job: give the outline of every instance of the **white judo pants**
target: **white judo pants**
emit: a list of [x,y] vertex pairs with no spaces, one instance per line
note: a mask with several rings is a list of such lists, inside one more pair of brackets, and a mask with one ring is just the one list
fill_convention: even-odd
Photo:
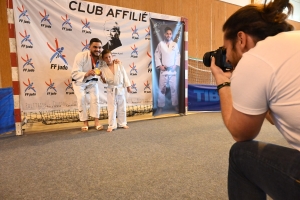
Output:
[[[97,81],[91,81],[87,83],[79,83],[73,82],[73,86],[74,92],[77,98],[77,102],[79,114],[79,117],[80,121],[87,121],[88,119],[88,114],[92,117],[97,118],[99,118],[100,112],[100,105],[99,94],[98,85]],[[87,97],[87,93],[89,93],[90,97],[90,103],[88,98]],[[90,105],[89,112],[89,114],[88,111],[88,104]]]
[[118,127],[123,127],[127,125],[126,106],[126,100],[124,88],[117,89],[109,88],[107,90],[107,98],[108,118],[108,128],[116,129]]
[[176,75],[176,71],[160,71],[159,83],[158,100],[158,107],[164,107],[165,105],[165,96],[166,88],[169,87],[170,87],[171,96],[172,106],[176,106],[178,105],[178,101],[177,84]]

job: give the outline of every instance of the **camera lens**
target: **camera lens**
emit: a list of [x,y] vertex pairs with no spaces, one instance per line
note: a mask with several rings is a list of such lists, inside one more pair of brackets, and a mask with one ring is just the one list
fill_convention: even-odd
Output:
[[208,52],[204,54],[203,59],[203,63],[206,67],[210,67],[211,63],[211,56],[212,52]]

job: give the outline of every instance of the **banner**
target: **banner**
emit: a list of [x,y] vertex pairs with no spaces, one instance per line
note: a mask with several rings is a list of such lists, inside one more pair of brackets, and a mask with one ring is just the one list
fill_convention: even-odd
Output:
[[205,85],[189,84],[188,87],[188,110],[191,111],[220,111],[220,101],[216,86],[210,85]]
[[185,95],[182,93],[180,93],[180,84],[184,86],[184,82],[180,81],[182,74],[184,77],[184,64],[183,37],[184,27],[182,22],[166,20],[157,19],[151,18],[150,23],[152,63],[152,76],[153,115],[155,116],[160,114],[173,113],[179,113],[180,100],[179,95]]
[[[20,86],[20,101],[21,111],[63,110],[76,109],[77,105],[72,85],[71,77],[71,71],[75,55],[80,52],[89,50],[89,42],[91,38],[98,37],[102,42],[103,48],[111,48],[113,57],[120,60],[125,68],[131,82],[133,93],[127,96],[128,105],[152,105],[152,77],[150,41],[150,28],[149,17],[166,18],[176,21],[180,21],[180,17],[170,16],[119,7],[93,3],[85,1],[67,0],[13,0],[16,37]],[[102,84],[99,80],[100,96],[100,106],[106,106],[106,84]],[[118,27],[118,41],[110,35],[112,27]],[[111,42],[117,45],[112,46]]]

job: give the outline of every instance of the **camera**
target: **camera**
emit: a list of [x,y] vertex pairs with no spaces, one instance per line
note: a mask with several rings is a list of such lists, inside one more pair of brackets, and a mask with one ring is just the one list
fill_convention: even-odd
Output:
[[211,58],[212,56],[215,57],[215,64],[223,70],[224,72],[232,70],[234,68],[227,62],[226,61],[226,49],[223,47],[219,47],[218,49],[214,51],[206,52],[203,57],[203,62],[206,67],[210,67],[211,65]]

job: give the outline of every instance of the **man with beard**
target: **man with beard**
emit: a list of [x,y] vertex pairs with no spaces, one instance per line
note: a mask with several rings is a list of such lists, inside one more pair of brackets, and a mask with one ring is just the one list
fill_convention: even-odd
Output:
[[[300,199],[300,119],[299,115],[300,109],[300,70],[299,66],[300,48],[300,31],[293,31],[293,26],[287,22],[288,15],[293,12],[293,7],[288,0],[275,0],[262,4],[251,4],[241,8],[228,18],[223,26],[224,38],[224,47],[226,51],[226,61],[234,67],[233,72],[224,72],[215,65],[215,58],[211,59],[211,69],[216,81],[220,98],[221,110],[224,123],[236,142],[231,148],[229,155],[228,186],[229,200],[252,199],[266,199],[266,193],[273,199],[287,199],[292,200]],[[290,145],[290,148],[254,140],[260,132],[265,118],[274,125]]]
[[[100,130],[104,127],[99,123],[100,105],[98,85],[98,77],[101,72],[99,73],[94,69],[99,69],[100,66],[102,66],[103,62],[100,58],[100,55],[102,46],[102,42],[97,38],[92,38],[90,41],[90,51],[85,51],[81,52],[76,55],[71,74],[73,83],[73,87],[75,95],[76,95],[80,121],[83,121],[84,125],[81,129],[83,131],[88,131],[88,114],[94,118],[94,123],[96,130]],[[87,105],[88,103],[87,94],[91,95],[90,96],[90,105],[89,114],[88,111]]]
[[173,32],[170,27],[166,27],[164,33],[164,40],[159,43],[155,51],[155,62],[156,68],[160,70],[159,79],[158,103],[158,113],[162,112],[163,107],[165,107],[165,96],[167,87],[170,87],[172,105],[177,112],[178,110],[178,99],[177,84],[176,71],[178,67],[179,69],[180,63],[180,52],[177,44],[172,39]]

